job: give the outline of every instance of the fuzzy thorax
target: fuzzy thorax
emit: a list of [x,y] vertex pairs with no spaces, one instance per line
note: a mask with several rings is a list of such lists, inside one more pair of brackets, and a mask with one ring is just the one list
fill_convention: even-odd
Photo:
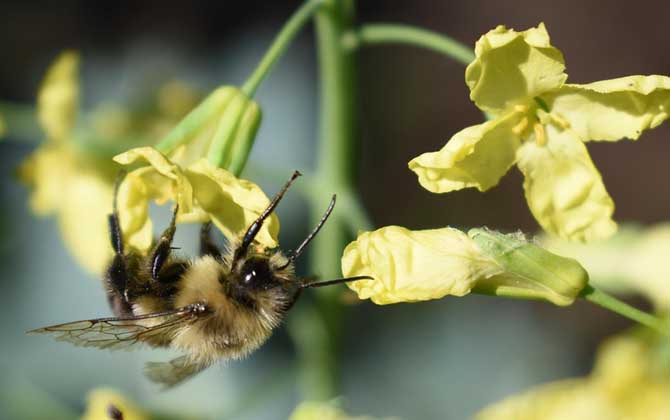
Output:
[[208,364],[220,359],[237,359],[245,356],[260,346],[270,335],[272,330],[279,325],[287,299],[280,288],[254,292],[253,297],[254,306],[250,307],[242,304],[226,293],[226,283],[236,281],[234,274],[230,272],[228,264],[209,255],[195,261],[180,281],[181,287],[175,298],[175,307],[182,307],[195,303],[204,303],[210,312],[205,318],[181,329],[175,336],[172,342],[173,347],[189,353],[194,361]]

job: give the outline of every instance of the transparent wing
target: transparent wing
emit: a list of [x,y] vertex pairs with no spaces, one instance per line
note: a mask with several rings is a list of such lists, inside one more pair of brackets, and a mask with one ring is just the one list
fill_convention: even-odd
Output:
[[150,362],[145,365],[144,373],[151,381],[162,385],[164,389],[170,388],[195,375],[210,365],[192,361],[188,356],[181,356],[167,362]]
[[170,336],[179,328],[197,321],[207,310],[206,305],[198,303],[174,310],[125,318],[103,318],[78,321],[50,326],[28,331],[29,334],[53,334],[56,340],[69,342],[77,346],[117,350],[127,350],[138,344],[159,342]]

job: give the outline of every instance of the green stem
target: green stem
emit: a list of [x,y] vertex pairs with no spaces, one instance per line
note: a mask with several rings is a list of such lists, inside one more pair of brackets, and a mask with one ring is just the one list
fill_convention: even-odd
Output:
[[655,330],[664,335],[670,336],[670,329],[659,319],[652,315],[637,309],[629,305],[606,293],[587,285],[585,289],[581,292],[580,296],[586,300],[623,316]]
[[344,40],[346,47],[351,49],[355,49],[361,46],[384,44],[406,44],[428,49],[445,55],[456,60],[461,63],[468,65],[474,60],[475,56],[472,49],[449,37],[438,33],[427,30],[406,25],[392,24],[367,24],[361,26],[357,31],[349,33]]
[[[326,0],[316,16],[317,51],[320,77],[320,99],[317,167],[314,176],[315,182],[309,192],[312,225],[316,224],[321,217],[327,205],[330,193],[338,193],[341,197],[354,190],[355,94],[355,66],[353,52],[345,49],[341,43],[342,35],[351,29],[353,21],[354,0]],[[304,300],[301,305],[300,313],[295,315],[289,329],[294,337],[301,364],[300,382],[303,399],[326,400],[338,395],[339,368],[338,363],[343,321],[343,309],[339,300],[341,288],[333,287],[311,291],[315,301]],[[324,280],[341,276],[339,263],[343,249],[349,237],[344,217],[337,209],[309,247],[310,271]]]
[[276,37],[273,43],[260,62],[254,71],[244,84],[241,89],[248,97],[253,97],[258,87],[276,62],[283,54],[291,42],[303,26],[310,21],[315,12],[321,7],[324,2],[323,0],[311,0],[304,3],[291,17],[286,23]]

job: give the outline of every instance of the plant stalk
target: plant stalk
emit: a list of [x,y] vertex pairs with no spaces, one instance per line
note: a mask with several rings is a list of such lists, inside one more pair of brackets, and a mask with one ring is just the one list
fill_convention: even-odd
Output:
[[452,58],[465,65],[469,64],[476,58],[471,48],[445,35],[431,31],[406,25],[394,24],[380,24],[366,24],[361,26],[357,31],[349,33],[345,40],[345,46],[350,49],[356,49],[362,46],[369,46],[383,44],[405,44],[423,48],[437,52]]
[[623,302],[612,296],[589,285],[588,284],[579,296],[588,301],[639,323],[657,331],[666,337],[670,337],[670,327],[666,325],[658,318],[650,314],[637,309]]
[[[320,88],[319,129],[315,188],[310,188],[309,195],[312,226],[317,223],[326,207],[331,193],[338,193],[343,196],[354,190],[355,109],[355,65],[353,52],[345,49],[341,41],[344,34],[352,28],[354,2],[345,0],[326,0],[315,18],[317,41]],[[312,291],[316,298],[311,302],[305,301],[291,329],[301,360],[300,385],[303,398],[310,400],[328,400],[338,395],[339,379],[338,357],[342,333],[342,308],[338,298],[342,290],[339,286]],[[310,272],[324,280],[341,277],[339,263],[343,249],[349,237],[345,220],[337,208],[310,246]]]
[[263,57],[254,71],[244,84],[241,89],[249,98],[253,97],[258,87],[277,61],[284,53],[292,41],[306,23],[308,23],[316,12],[323,4],[325,0],[309,0],[304,3],[291,17],[286,23],[281,30],[266,53]]

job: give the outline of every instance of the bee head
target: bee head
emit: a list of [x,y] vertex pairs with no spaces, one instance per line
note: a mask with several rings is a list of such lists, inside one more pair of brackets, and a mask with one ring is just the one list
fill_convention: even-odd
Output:
[[261,256],[253,256],[248,258],[241,264],[238,275],[238,285],[243,288],[256,291],[261,290],[267,290],[278,285],[277,279],[274,274],[268,258]]

